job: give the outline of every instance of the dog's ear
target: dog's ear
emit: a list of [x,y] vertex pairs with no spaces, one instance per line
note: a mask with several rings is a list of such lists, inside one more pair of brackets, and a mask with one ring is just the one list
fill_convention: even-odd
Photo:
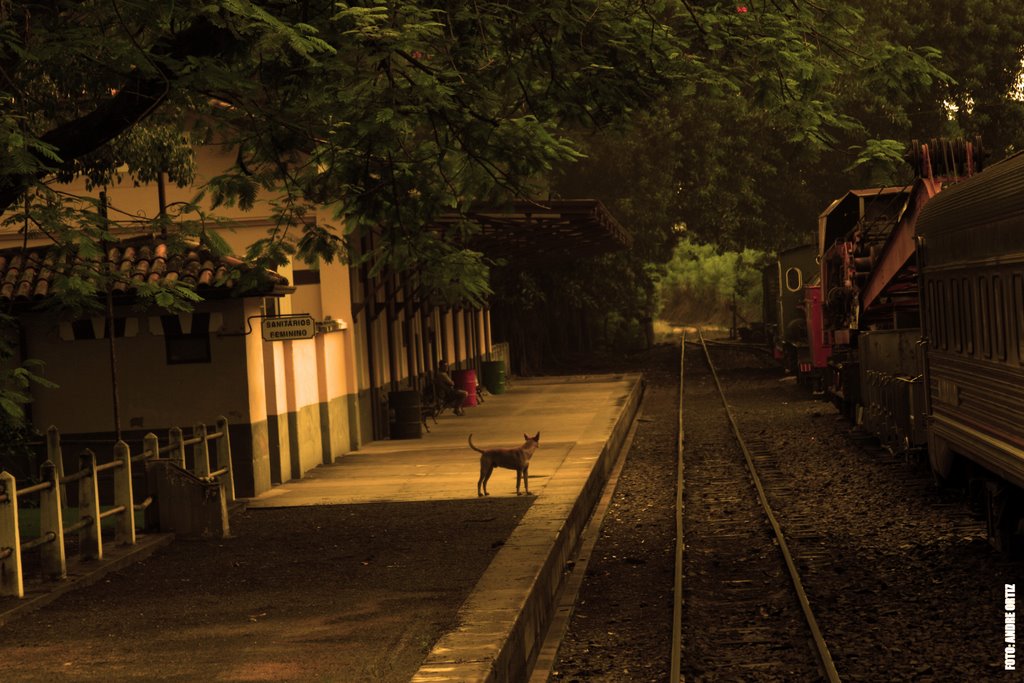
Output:
[[540,432],[538,431],[534,437],[531,439],[539,443]]

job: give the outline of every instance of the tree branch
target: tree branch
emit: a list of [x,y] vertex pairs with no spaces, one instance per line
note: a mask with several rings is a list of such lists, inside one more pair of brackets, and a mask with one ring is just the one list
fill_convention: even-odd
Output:
[[[170,84],[181,76],[167,64],[190,57],[210,57],[228,54],[240,44],[228,29],[216,26],[200,18],[188,28],[164,42],[158,43],[149,51],[151,62],[158,67],[156,75],[135,69],[117,93],[89,113],[60,125],[41,135],[38,140],[53,149],[65,164],[94,151],[144,119],[165,101],[170,91]],[[35,151],[42,167],[38,172],[0,175],[0,212],[7,210],[33,182],[47,176],[55,170],[47,159]]]

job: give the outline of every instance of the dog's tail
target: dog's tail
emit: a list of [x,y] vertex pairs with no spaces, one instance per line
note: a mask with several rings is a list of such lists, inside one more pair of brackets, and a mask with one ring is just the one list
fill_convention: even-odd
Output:
[[474,450],[480,453],[484,453],[485,451],[476,447],[473,443],[472,440],[472,434],[469,434],[468,441],[469,446]]

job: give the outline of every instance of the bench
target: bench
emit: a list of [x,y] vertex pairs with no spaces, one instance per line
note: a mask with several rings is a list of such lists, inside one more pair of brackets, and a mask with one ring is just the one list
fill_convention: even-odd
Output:
[[[426,420],[431,419],[436,424],[439,416],[447,409],[453,409],[457,407],[452,403],[445,403],[440,392],[435,385],[430,374],[428,372],[424,378],[423,388],[420,396],[421,420],[426,432],[431,432]],[[478,403],[484,403],[483,386],[476,384],[476,395]]]

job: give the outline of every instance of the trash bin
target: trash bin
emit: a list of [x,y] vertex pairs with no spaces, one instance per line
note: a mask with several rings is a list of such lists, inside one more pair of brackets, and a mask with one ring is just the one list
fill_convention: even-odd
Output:
[[503,394],[505,391],[505,364],[502,359],[497,361],[484,361],[482,364],[482,382],[485,388],[492,394]]
[[414,390],[389,392],[388,398],[389,416],[389,433],[391,439],[403,439],[422,438],[421,406],[419,393]]

